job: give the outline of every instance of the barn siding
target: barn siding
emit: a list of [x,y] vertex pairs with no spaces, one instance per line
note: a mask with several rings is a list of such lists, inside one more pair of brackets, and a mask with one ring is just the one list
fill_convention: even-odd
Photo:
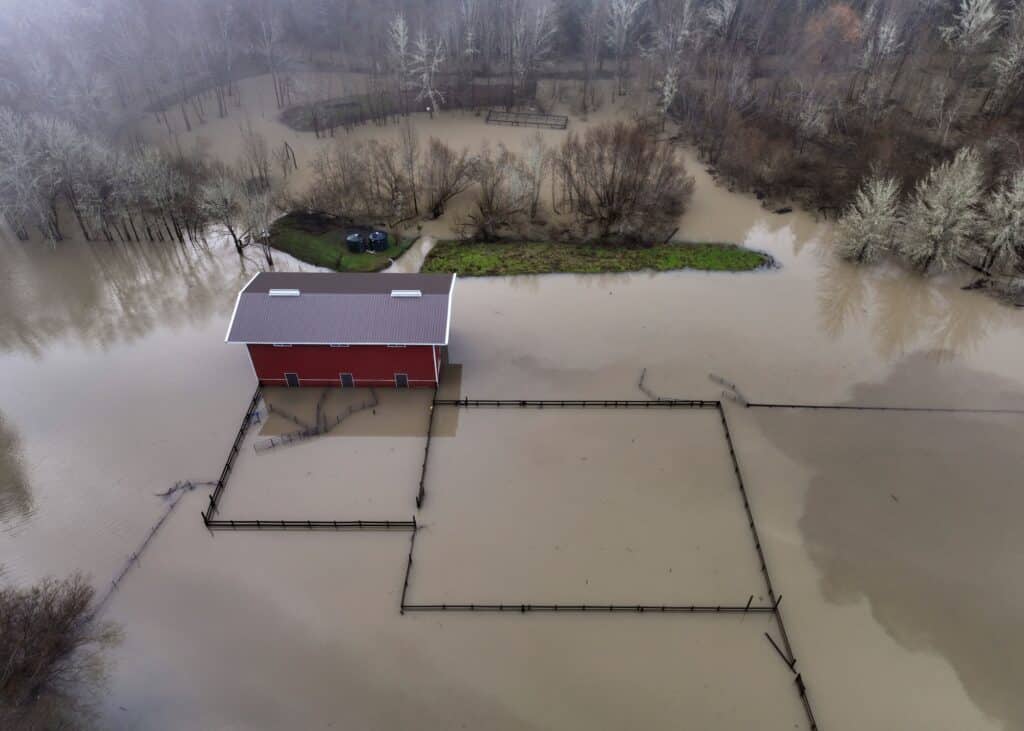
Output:
[[340,373],[352,373],[357,386],[393,386],[395,373],[408,373],[410,387],[431,387],[435,386],[435,366],[441,350],[432,346],[410,346],[395,348],[384,346],[353,346],[337,348],[317,345],[297,345],[286,347],[249,344],[248,348],[254,369],[262,385],[285,385],[285,372],[298,373],[302,386],[322,387],[328,385],[340,385]]

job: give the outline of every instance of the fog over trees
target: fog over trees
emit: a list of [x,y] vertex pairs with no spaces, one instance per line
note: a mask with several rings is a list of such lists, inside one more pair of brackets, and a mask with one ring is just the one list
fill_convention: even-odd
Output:
[[[549,213],[568,213],[589,236],[628,233],[637,227],[593,209],[565,165],[586,163],[579,147],[523,157],[509,150],[455,150],[410,132],[403,144],[347,145],[340,130],[360,123],[405,124],[410,113],[483,106],[546,107],[558,102],[583,115],[609,104],[623,105],[653,141],[678,133],[724,181],[772,200],[791,200],[840,220],[838,249],[864,263],[894,253],[922,272],[962,266],[1013,274],[1024,260],[1016,208],[1024,163],[1024,2],[1017,0],[598,0],[259,0],[248,4],[216,0],[66,0],[30,4],[6,0],[0,22],[0,213],[19,235],[59,240],[69,234],[60,210],[70,210],[77,233],[94,240],[198,241],[206,224],[230,220],[240,248],[259,240],[268,202],[293,200],[300,192],[285,185],[296,158],[247,129],[236,82],[255,73],[272,76],[275,105],[294,128],[336,138],[313,163],[315,181],[305,200],[337,209],[342,196],[351,199],[351,212],[391,221],[441,214],[457,192],[470,188],[480,193],[470,231],[489,236]],[[229,172],[180,151],[157,153],[135,142],[130,130],[148,115],[172,131],[194,129],[214,118],[237,117],[247,153]],[[366,90],[344,115],[330,107],[331,93],[306,89],[298,74],[310,70],[346,70],[367,73]],[[670,213],[685,205],[686,188],[654,185],[643,210]],[[344,179],[343,161],[373,172],[371,181]],[[537,81],[554,78],[560,91],[537,94]],[[612,98],[601,98],[596,79],[609,79]],[[519,211],[523,186],[531,189],[526,211]],[[239,205],[220,194],[235,187]]]

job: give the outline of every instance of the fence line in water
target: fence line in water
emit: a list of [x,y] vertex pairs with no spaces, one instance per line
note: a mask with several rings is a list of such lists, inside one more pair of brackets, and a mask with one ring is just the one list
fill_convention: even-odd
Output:
[[796,686],[807,716],[811,731],[817,731],[818,727],[802,676],[796,672],[797,659],[792,647],[780,607],[782,597],[776,594],[773,586],[751,507],[732,438],[724,407],[720,403],[718,409],[728,449],[733,466],[737,484],[748,520],[748,524],[758,557],[762,574],[782,641],[785,652],[783,657],[790,669],[796,676]]
[[429,411],[428,426],[426,438],[424,455],[419,483],[419,487],[415,502],[417,509],[421,508],[425,498],[425,478],[426,474],[433,429],[436,397],[436,389],[435,387],[432,402],[428,407]]
[[129,555],[122,566],[86,617],[87,621],[93,620],[102,612],[113,595],[120,587],[121,583],[130,570],[137,565],[140,558],[156,534],[166,521],[187,492],[191,491],[200,486],[215,485],[212,481],[207,482],[195,481],[185,481],[177,483],[171,488],[158,496],[163,497],[174,496],[162,514],[150,529],[137,549]]
[[262,393],[261,386],[257,385],[244,417],[240,426],[221,473],[209,498],[208,510],[203,513],[204,523],[212,518],[217,511],[219,503],[233,467],[234,462],[239,452],[240,446],[252,422],[254,414],[261,398]]
[[315,531],[319,530],[352,531],[394,531],[416,530],[416,520],[414,516],[410,521],[394,520],[267,520],[262,519],[250,520],[241,520],[225,519],[204,521],[207,528],[222,530],[274,530],[281,531],[298,530]]
[[450,406],[464,408],[597,408],[605,409],[620,408],[652,409],[665,408],[698,409],[712,409],[717,407],[719,402],[714,400],[692,400],[672,399],[650,400],[597,400],[571,399],[561,400],[547,399],[533,400],[471,399],[467,398],[460,399],[443,399],[432,402],[437,406]]

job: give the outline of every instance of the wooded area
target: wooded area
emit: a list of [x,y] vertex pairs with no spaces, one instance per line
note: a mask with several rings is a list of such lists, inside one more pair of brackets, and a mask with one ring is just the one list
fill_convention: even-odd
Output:
[[[917,269],[943,269],[963,261],[983,270],[1018,271],[1024,256],[1024,225],[1014,213],[1021,195],[1024,62],[1024,4],[1015,0],[552,0],[466,0],[404,1],[263,0],[242,5],[209,0],[62,2],[14,6],[0,27],[0,205],[4,216],[23,237],[35,228],[51,239],[62,238],[56,205],[68,204],[87,238],[187,240],[212,221],[228,227],[239,248],[261,239],[295,158],[287,149],[272,150],[250,129],[245,161],[232,168],[111,140],[141,109],[166,122],[175,114],[186,129],[231,114],[237,79],[255,73],[270,73],[278,109],[294,110],[320,134],[319,105],[332,103],[328,93],[303,87],[296,74],[303,70],[342,69],[366,72],[368,89],[362,103],[386,99],[380,117],[404,118],[409,111],[445,109],[455,89],[469,89],[481,78],[498,78],[511,106],[546,75],[573,81],[572,110],[585,114],[603,102],[593,87],[598,76],[612,74],[615,95],[653,91],[657,108],[635,110],[652,136],[667,121],[675,122],[721,179],[770,199],[793,200],[842,220],[840,247],[856,260],[871,260],[882,248],[904,254]],[[316,162],[319,199],[342,183],[330,177],[342,159],[359,161],[364,169],[389,171],[391,180],[363,183],[380,189],[357,191],[355,208],[393,220],[412,215],[438,215],[454,192],[487,179],[489,187],[467,225],[479,235],[488,235],[520,210],[522,184],[502,185],[495,174],[524,167],[500,150],[465,157],[425,139],[418,174],[399,148],[328,150]],[[563,163],[547,165],[561,183],[563,201],[586,207]],[[924,210],[957,224],[957,230],[935,234]],[[602,217],[591,210],[578,219],[587,227]],[[537,195],[531,195],[525,217],[536,215]]]

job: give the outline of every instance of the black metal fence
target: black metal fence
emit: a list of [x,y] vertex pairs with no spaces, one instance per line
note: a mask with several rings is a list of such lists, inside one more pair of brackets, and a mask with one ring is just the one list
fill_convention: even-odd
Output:
[[240,520],[226,519],[205,521],[206,526],[211,529],[232,530],[320,531],[324,530],[333,531],[416,531],[417,524],[415,517],[408,521],[376,520],[354,520],[342,521],[310,520]]
[[567,116],[538,113],[492,110],[488,111],[485,121],[489,124],[512,126],[521,126],[562,130],[566,129],[569,121]]
[[714,409],[719,407],[719,401],[670,399],[656,400],[512,400],[489,399],[466,399],[447,400],[434,400],[436,406],[449,406],[465,408],[595,408],[603,409],[618,408],[653,409],[688,408],[693,409]]
[[416,500],[416,505],[417,509],[421,508],[425,499],[425,479],[433,430],[436,396],[436,387],[435,389],[435,398],[428,408],[429,408],[428,426],[424,451],[424,455]]
[[747,408],[777,409],[825,410],[848,411],[873,411],[935,413],[995,414],[1024,415],[1024,409],[994,408],[921,407],[901,406],[861,405],[840,405],[785,403],[763,403],[753,402],[746,404]]
[[261,398],[262,392],[261,388],[258,384],[237,432],[236,437],[230,449],[222,471],[210,496],[207,510],[202,514],[204,522],[208,525],[218,509],[219,502],[225,489],[242,442],[248,430]]
[[[818,727],[805,685],[800,674],[796,672],[797,659],[793,650],[780,608],[781,596],[776,595],[769,571],[740,467],[724,408],[719,401],[718,409],[727,446],[741,496],[761,570],[783,645],[782,658],[789,668],[796,676],[796,685],[809,722],[811,731],[817,731]],[[778,652],[778,647],[769,635],[769,639]]]

